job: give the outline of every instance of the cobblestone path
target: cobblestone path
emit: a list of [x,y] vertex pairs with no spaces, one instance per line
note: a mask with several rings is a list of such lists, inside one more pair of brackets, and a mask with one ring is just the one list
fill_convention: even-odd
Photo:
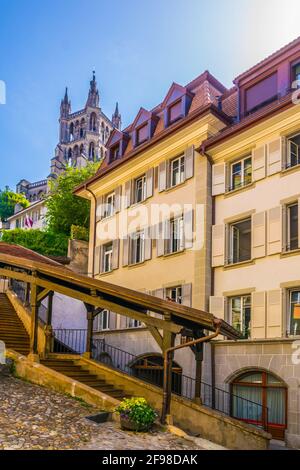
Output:
[[59,449],[63,450],[70,449],[89,449],[120,450],[131,449],[136,450],[140,449],[153,450],[159,449],[174,450],[200,450],[199,446],[185,439],[176,437],[172,434],[158,430],[148,434],[127,432],[121,431],[116,423],[110,422],[102,424],[96,424],[85,419],[89,415],[94,414],[97,410],[67,396],[45,388],[11,377],[4,377],[0,375],[0,450],[24,449]]

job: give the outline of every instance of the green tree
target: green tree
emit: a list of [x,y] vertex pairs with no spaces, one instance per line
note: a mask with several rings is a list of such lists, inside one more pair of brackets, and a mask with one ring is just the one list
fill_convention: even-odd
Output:
[[95,174],[99,166],[99,163],[89,163],[86,167],[79,169],[70,166],[54,180],[50,184],[50,191],[46,199],[47,212],[46,217],[48,226],[47,231],[55,233],[61,233],[70,236],[71,232],[71,226],[75,225],[89,228],[90,201],[78,197],[73,194],[73,190],[79,185]]
[[28,207],[29,203],[23,194],[19,194],[14,192],[7,186],[4,190],[0,190],[0,221],[4,222],[11,216],[14,214],[14,209],[16,204],[20,204],[24,208]]

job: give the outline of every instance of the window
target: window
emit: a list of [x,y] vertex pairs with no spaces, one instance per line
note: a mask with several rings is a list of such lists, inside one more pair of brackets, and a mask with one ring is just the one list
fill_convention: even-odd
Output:
[[136,328],[141,326],[141,322],[132,318],[127,318],[127,328]]
[[229,226],[229,255],[228,264],[231,264],[246,261],[251,259],[251,218],[247,219],[233,223]]
[[278,95],[277,86],[277,73],[273,73],[273,74],[265,78],[251,87],[246,90],[246,115],[256,111],[262,107],[270,103],[276,99]]
[[113,246],[112,242],[109,243],[103,246],[102,272],[110,272],[112,269],[112,260],[113,250]]
[[251,305],[251,295],[245,295],[243,296],[236,296],[229,299],[229,321],[234,328],[242,332],[242,333],[246,339],[250,336]]
[[110,160],[111,162],[118,159],[119,157],[119,151],[120,145],[118,144],[116,145],[110,149]]
[[293,81],[298,81],[297,88],[299,88],[300,84],[300,63],[298,63],[292,67],[292,73]]
[[184,155],[181,156],[175,159],[171,160],[170,165],[170,177],[171,187],[175,186],[183,182],[184,181],[185,167],[185,160]]
[[137,145],[138,145],[148,140],[148,123],[146,123],[138,129],[137,129],[136,133],[136,137]]
[[288,205],[287,208],[287,225],[286,223],[287,231],[287,244],[286,249],[287,251],[294,250],[298,248],[298,203],[293,203],[295,204]]
[[300,154],[299,150],[300,142],[300,134],[296,134],[296,135],[289,138],[288,137],[287,144],[287,155],[286,168],[294,167],[295,166],[300,164]]
[[136,264],[144,261],[144,250],[145,240],[144,231],[140,231],[135,233],[130,236],[130,260],[131,264]]
[[173,301],[180,304],[182,303],[182,287],[180,286],[175,286],[177,287],[172,287],[167,289],[166,292],[166,299],[169,300]]
[[169,107],[169,123],[172,123],[182,117],[182,102],[181,100],[177,102]]
[[292,335],[300,335],[300,288],[293,290],[292,289],[289,293],[289,334]]
[[109,194],[105,197],[105,202],[104,217],[109,217],[115,214],[115,194],[114,192]]
[[109,321],[110,313],[109,311],[105,309],[100,313],[97,316],[94,321],[94,331],[98,331],[107,330],[109,329]]
[[135,180],[134,183],[134,202],[137,203],[144,201],[146,198],[146,176],[144,175]]
[[229,190],[230,191],[246,186],[252,182],[252,157],[247,157],[232,164],[231,165],[230,185]]
[[184,223],[183,216],[182,216],[175,218],[170,221],[170,229],[169,238],[167,238],[167,252],[169,253],[173,253],[178,252],[184,249]]

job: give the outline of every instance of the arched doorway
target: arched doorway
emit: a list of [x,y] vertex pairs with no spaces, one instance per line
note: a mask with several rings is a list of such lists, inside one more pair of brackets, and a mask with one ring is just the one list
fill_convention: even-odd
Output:
[[[158,386],[161,387],[163,386],[163,374],[164,370],[163,363],[163,357],[159,354],[150,354],[148,355],[144,355],[137,358],[132,362],[130,363],[130,367],[134,376]],[[182,381],[182,369],[174,360],[172,366],[172,392],[181,395]]]
[[[254,425],[263,426],[272,434],[273,438],[284,440],[284,435],[287,424],[287,387],[281,380],[274,375],[265,371],[253,370],[240,375],[231,382],[231,398],[232,416]],[[263,406],[258,408],[257,403]]]

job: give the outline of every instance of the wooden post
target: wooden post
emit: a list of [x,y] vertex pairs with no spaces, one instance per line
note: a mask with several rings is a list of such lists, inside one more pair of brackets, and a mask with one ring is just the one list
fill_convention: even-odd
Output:
[[[196,403],[201,404],[202,403],[201,396],[202,370],[203,356],[203,347],[204,347],[203,343],[199,343],[192,346],[192,350],[194,354],[196,363],[195,387],[195,390],[194,399]],[[193,331],[193,335],[196,340],[205,336],[203,330],[204,329],[198,329]]]
[[90,358],[91,358],[92,350],[93,330],[93,321],[94,317],[93,313],[94,311],[94,307],[90,305],[88,307],[86,304],[87,310],[87,333],[86,346],[86,350],[84,354],[85,357]]
[[36,284],[32,283],[31,284],[31,323],[30,346],[30,352],[29,357],[34,361],[39,361],[38,348],[38,304],[37,300],[38,288]]
[[[173,362],[174,352],[167,353],[167,349],[174,347],[176,335],[168,330],[163,330],[163,344],[164,366],[164,370],[163,393],[163,403],[161,421],[164,424],[172,424],[172,418],[170,414],[171,399],[172,387],[172,368]],[[167,321],[171,321],[171,316],[168,314],[163,318]]]
[[27,282],[25,288],[25,295],[24,304],[25,306],[29,306],[30,304],[30,283]]
[[52,320],[53,302],[53,298],[54,292],[50,291],[48,295],[47,313],[46,324],[44,329],[45,337],[45,342],[44,357],[47,357],[52,351],[53,353],[53,335]]

